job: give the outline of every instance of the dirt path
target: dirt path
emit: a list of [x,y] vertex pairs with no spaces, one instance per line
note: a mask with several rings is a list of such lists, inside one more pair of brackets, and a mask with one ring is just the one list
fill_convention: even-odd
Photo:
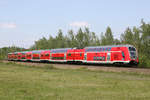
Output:
[[[39,66],[43,67],[47,65],[52,65],[56,68],[65,69],[78,69],[83,68],[96,71],[100,71],[115,72],[129,72],[134,73],[145,74],[149,74],[150,76],[150,69],[146,68],[139,68],[125,67],[108,66],[98,65],[83,65],[69,64],[60,64],[56,63],[58,64],[50,63],[39,63],[25,62],[15,62],[13,63],[24,65],[35,66]],[[4,63],[8,63],[11,61],[1,61]]]

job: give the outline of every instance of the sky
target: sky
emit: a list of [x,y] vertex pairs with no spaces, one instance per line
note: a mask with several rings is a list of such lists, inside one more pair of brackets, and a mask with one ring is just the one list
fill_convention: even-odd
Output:
[[105,32],[107,27],[110,26],[114,35],[115,38],[119,38],[121,33],[123,33],[127,27],[140,26],[141,19],[144,19],[145,22],[150,22],[150,8],[149,3],[150,5],[150,0],[0,0],[0,47],[17,46],[21,47],[28,48],[33,45],[35,41],[43,37],[56,36],[59,29],[62,29],[63,33],[66,34],[68,30],[73,29],[75,32],[78,28],[83,27],[89,27],[90,31],[96,32],[96,33],[99,37],[102,32]]

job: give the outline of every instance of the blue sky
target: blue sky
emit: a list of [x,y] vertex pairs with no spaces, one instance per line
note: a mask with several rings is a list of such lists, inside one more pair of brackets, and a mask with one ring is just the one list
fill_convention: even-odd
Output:
[[150,8],[149,3],[150,5],[150,0],[0,0],[0,47],[9,46],[15,45],[18,46],[27,48],[33,45],[34,41],[37,40],[43,36],[47,37],[48,39],[49,35],[56,36],[58,29],[62,29],[65,35],[69,29],[73,29],[76,30],[80,27],[89,26],[90,30],[96,32],[96,34],[100,36],[101,32],[105,32],[107,26],[110,26],[114,34],[114,38],[119,38],[120,34],[128,27],[139,26],[140,24],[141,19],[143,18],[145,22],[149,22],[150,20]]

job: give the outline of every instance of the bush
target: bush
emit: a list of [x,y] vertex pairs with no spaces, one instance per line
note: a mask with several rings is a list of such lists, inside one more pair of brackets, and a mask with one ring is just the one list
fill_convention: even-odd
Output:
[[148,56],[143,55],[139,55],[139,66],[142,67],[150,67],[150,60],[146,57]]

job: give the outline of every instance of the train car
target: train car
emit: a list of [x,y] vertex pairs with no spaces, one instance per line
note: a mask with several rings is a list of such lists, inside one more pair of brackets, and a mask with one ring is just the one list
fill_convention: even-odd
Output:
[[67,51],[67,58],[66,58],[68,62],[83,62],[84,58],[85,49],[84,51],[84,49],[71,49]]
[[131,45],[113,45],[111,46],[104,46],[90,47],[86,47],[85,49],[84,62],[87,63],[97,63],[112,64],[130,64],[130,63],[134,64],[138,64],[139,60],[138,62],[138,55],[136,49],[136,48]]
[[32,51],[27,51],[25,54],[26,59],[27,61],[31,61],[32,59]]
[[72,48],[61,48],[59,49],[51,49],[50,52],[50,61],[55,62],[67,62],[66,55],[67,55],[67,51],[71,49]]
[[27,51],[22,51],[20,57],[20,61],[26,61],[26,55]]
[[7,57],[9,61],[13,60],[13,53],[8,53],[8,56]]
[[41,52],[44,50],[35,50],[33,51],[32,52],[32,57],[31,61],[40,61]]
[[14,52],[13,59],[14,60],[18,60],[18,52]]
[[20,62],[21,58],[22,53],[20,52],[18,52],[17,56],[17,60],[19,60]]
[[43,50],[40,55],[40,61],[50,61],[50,50]]

